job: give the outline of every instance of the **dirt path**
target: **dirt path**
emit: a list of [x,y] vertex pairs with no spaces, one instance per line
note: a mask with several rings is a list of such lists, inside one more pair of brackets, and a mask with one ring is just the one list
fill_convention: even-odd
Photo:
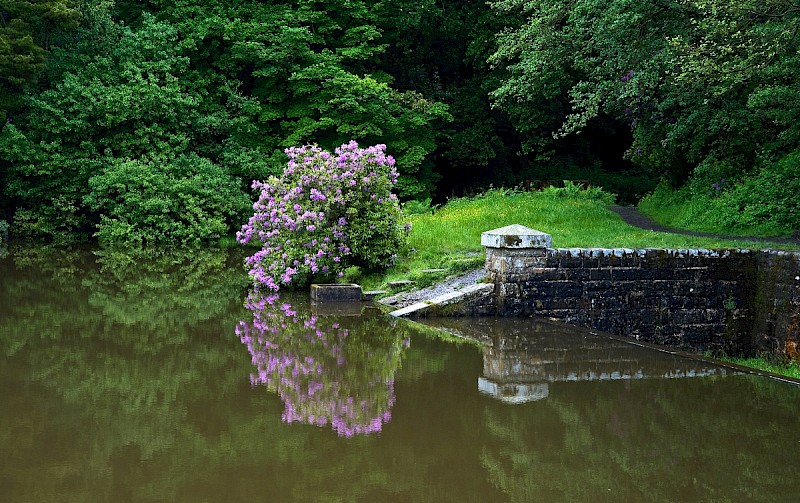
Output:
[[800,236],[788,238],[766,238],[725,235],[671,228],[658,224],[648,217],[640,212],[636,207],[630,206],[611,206],[609,209],[619,214],[624,221],[630,225],[640,228],[654,231],[700,237],[704,237],[745,241],[750,241],[764,243],[768,242],[771,243],[792,244],[800,246]]

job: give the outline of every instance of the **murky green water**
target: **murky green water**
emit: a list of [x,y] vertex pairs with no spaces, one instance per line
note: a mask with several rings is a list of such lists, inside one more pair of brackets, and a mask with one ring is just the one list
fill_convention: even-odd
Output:
[[22,250],[0,260],[0,496],[1,501],[527,501],[797,501],[800,460],[800,387],[744,375],[570,330],[561,325],[527,320],[476,320],[444,322],[452,332],[482,340],[491,346],[447,342],[404,321],[390,320],[365,307],[361,316],[287,297],[269,303],[251,296],[249,310],[242,305],[249,294],[239,258],[213,252],[176,254]]

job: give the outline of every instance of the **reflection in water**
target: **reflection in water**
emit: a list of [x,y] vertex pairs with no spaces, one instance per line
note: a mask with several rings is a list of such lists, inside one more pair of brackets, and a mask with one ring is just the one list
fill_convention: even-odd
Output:
[[391,421],[391,408],[395,403],[394,376],[401,363],[402,346],[407,346],[408,341],[386,330],[369,330],[376,327],[367,320],[356,322],[352,328],[346,328],[334,317],[319,317],[315,315],[301,314],[291,304],[282,302],[277,294],[265,295],[251,292],[245,305],[252,315],[252,322],[240,321],[235,332],[247,347],[257,372],[251,375],[251,383],[263,385],[280,396],[285,407],[281,418],[286,423],[301,422],[318,426],[330,425],[340,436],[350,437],[354,435],[381,432],[383,424]]
[[549,383],[589,381],[653,379],[674,379],[734,375],[739,373],[707,362],[658,352],[648,348],[596,335],[587,330],[540,318],[526,319],[488,319],[466,320],[456,318],[452,319],[431,319],[427,323],[463,337],[480,342],[483,346],[483,376],[478,378],[478,391],[508,403],[521,403],[546,399],[550,394]]
[[[436,501],[604,502],[725,501],[796,502],[797,468],[800,464],[800,387],[757,377],[715,374],[689,379],[577,379],[582,376],[657,375],[687,371],[681,360],[661,353],[621,353],[578,330],[547,339],[552,326],[525,320],[468,320],[475,337],[491,345],[491,353],[472,344],[443,342],[437,332],[365,311],[361,316],[287,296],[258,310],[243,308],[248,282],[239,257],[213,251],[112,253],[93,250],[14,250],[0,262],[0,499],[4,502],[185,501]],[[527,396],[548,394],[544,399],[511,405],[478,392],[477,380],[528,387]],[[354,431],[350,438],[335,434],[334,414]],[[364,429],[380,417],[380,434],[355,434],[355,424]],[[287,397],[301,422],[282,422]],[[545,354],[521,344],[529,335],[540,339]],[[306,425],[310,414],[326,417],[324,427]],[[569,345],[570,338],[584,339],[594,346]]]

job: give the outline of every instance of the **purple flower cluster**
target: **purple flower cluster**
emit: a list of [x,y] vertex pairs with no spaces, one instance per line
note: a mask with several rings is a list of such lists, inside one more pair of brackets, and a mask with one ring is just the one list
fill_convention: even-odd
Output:
[[720,194],[727,186],[726,179],[722,178],[717,182],[711,183],[711,189],[709,192],[709,196],[716,196]]
[[252,291],[245,304],[254,316],[252,322],[241,321],[236,328],[237,334],[250,353],[256,370],[251,376],[251,385],[263,385],[280,396],[285,406],[281,419],[287,423],[299,422],[322,427],[328,425],[339,435],[345,437],[380,432],[383,426],[391,420],[391,408],[395,402],[393,370],[385,367],[363,359],[376,358],[378,351],[361,352],[363,341],[350,341],[350,331],[327,319],[321,320],[313,316],[301,317],[290,304],[280,304],[278,294],[264,295]]
[[341,275],[344,268],[353,263],[376,267],[387,266],[386,257],[393,255],[394,250],[376,253],[370,250],[377,244],[382,249],[398,247],[404,239],[399,222],[400,214],[397,198],[391,191],[398,178],[394,158],[385,154],[385,145],[377,145],[364,149],[352,141],[339,147],[332,154],[315,146],[292,147],[286,150],[289,160],[281,178],[272,177],[266,182],[253,181],[253,188],[260,191],[260,197],[254,205],[254,214],[237,234],[237,240],[244,244],[256,239],[263,244],[262,249],[247,259],[246,263],[257,290],[263,286],[273,291],[298,279],[305,280],[315,276]]

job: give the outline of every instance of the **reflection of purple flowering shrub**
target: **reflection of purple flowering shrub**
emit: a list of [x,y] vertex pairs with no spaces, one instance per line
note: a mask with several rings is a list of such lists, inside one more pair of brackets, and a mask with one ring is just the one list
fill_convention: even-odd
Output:
[[357,320],[359,326],[346,328],[331,319],[300,315],[290,304],[282,303],[276,294],[264,296],[254,292],[248,298],[246,305],[253,315],[253,322],[241,321],[235,331],[251,354],[256,371],[251,376],[252,385],[263,385],[280,396],[286,406],[281,418],[286,423],[301,422],[318,426],[330,425],[339,435],[347,437],[381,431],[384,424],[391,420],[391,409],[395,400],[393,375],[399,366],[402,348],[408,344],[397,334],[382,334],[365,320]]
[[398,177],[393,158],[385,154],[385,144],[362,149],[353,141],[336,149],[334,155],[315,146],[294,147],[286,150],[289,160],[281,178],[272,177],[266,182],[254,182],[253,187],[260,190],[260,197],[254,205],[255,213],[236,236],[242,244],[256,239],[263,244],[262,249],[246,260],[256,289],[263,286],[276,292],[282,284],[301,283],[313,276],[340,274],[347,266],[356,265],[372,269],[387,267],[406,239],[400,222],[401,214],[396,196],[390,192]]

